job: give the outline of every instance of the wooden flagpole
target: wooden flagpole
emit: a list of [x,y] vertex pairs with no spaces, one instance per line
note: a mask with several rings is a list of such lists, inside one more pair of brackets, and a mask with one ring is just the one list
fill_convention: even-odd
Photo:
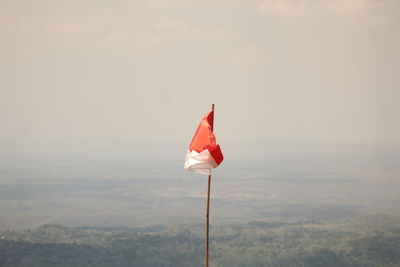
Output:
[[[208,187],[207,194],[206,213],[206,231],[205,250],[205,266],[208,267],[209,267],[209,217],[210,199],[211,180],[211,171],[210,169],[210,174],[208,177]],[[212,109],[214,112],[214,104],[212,104]],[[211,130],[213,131],[213,123],[211,126]],[[214,117],[213,120],[214,122]]]
[[210,196],[211,178],[211,173],[208,177],[208,187],[207,196],[206,215],[206,231],[205,252],[205,266],[208,267],[209,267],[209,214],[210,200]]

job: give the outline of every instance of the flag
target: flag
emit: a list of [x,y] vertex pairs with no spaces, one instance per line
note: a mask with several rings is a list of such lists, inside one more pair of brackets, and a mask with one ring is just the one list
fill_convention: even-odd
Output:
[[223,155],[219,145],[216,143],[216,139],[213,130],[214,110],[212,110],[203,117],[199,125],[189,146],[186,157],[184,168],[190,171],[202,174],[209,175],[211,174],[211,169],[218,167],[223,160]]

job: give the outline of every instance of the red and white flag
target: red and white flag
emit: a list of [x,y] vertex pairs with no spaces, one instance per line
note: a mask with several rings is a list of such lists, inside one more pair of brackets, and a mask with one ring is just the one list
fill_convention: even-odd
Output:
[[223,155],[221,151],[220,146],[216,143],[216,139],[213,130],[214,110],[211,110],[208,114],[203,117],[189,146],[186,157],[184,168],[190,171],[207,175],[211,175],[211,169],[218,167],[223,160]]

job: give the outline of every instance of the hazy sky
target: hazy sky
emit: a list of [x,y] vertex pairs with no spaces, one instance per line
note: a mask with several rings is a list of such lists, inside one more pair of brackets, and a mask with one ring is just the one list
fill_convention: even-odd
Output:
[[114,1],[40,0],[34,1],[0,0],[0,144],[3,148],[1,154],[50,149],[53,145],[69,147],[86,146],[90,149],[140,142],[156,143],[165,142],[189,142],[200,119],[209,109],[212,103],[216,104],[215,129],[219,143],[236,142],[400,142],[400,0],[208,0],[196,1],[184,0]]

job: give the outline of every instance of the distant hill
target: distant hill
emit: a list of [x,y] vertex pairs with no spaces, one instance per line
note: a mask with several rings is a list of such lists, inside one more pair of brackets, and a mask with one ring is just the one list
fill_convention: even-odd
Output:
[[[303,222],[295,223],[286,223],[254,222],[246,224],[217,227],[211,229],[211,266],[215,267],[228,266],[232,267],[277,266],[400,266],[400,218],[392,215],[378,214],[358,217],[352,220],[333,223]],[[44,225],[35,229],[19,231],[7,231],[0,234],[0,267],[39,267],[55,266],[70,267],[111,266],[115,267],[136,266],[141,267],[172,266],[179,267],[202,266],[204,248],[203,225],[183,225],[171,228],[159,226],[142,228],[110,227],[87,227],[71,228],[60,225]]]

